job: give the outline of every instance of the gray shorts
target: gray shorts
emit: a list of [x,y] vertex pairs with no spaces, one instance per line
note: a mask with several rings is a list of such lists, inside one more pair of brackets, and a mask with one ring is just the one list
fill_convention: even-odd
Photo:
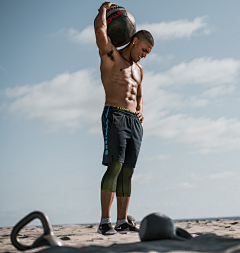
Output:
[[139,120],[136,113],[128,110],[110,106],[105,106],[102,115],[102,128],[104,140],[104,149],[102,165],[107,165],[112,162],[112,157],[114,157],[115,161],[123,163],[123,167],[128,167],[135,168],[139,153],[143,135],[143,130],[142,125]]

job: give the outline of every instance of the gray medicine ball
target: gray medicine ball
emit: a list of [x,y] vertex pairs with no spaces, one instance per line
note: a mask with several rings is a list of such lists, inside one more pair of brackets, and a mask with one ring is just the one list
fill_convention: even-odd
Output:
[[111,6],[111,8],[107,10],[107,16],[106,14],[107,22],[107,33],[110,38],[112,43],[115,47],[119,47],[129,43],[132,37],[136,32],[136,23],[134,18],[132,14],[123,7],[119,6]]

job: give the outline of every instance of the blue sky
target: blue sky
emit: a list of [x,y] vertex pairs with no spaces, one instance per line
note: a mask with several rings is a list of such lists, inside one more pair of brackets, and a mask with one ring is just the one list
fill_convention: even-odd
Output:
[[[64,224],[97,223],[100,218],[100,204],[99,200],[100,182],[106,168],[101,163],[103,151],[103,142],[100,119],[105,97],[100,79],[99,58],[93,31],[93,21],[102,2],[97,0],[88,1],[62,0],[26,1],[0,0],[0,22],[1,36],[0,59],[0,115],[1,119],[0,132],[1,147],[0,152],[0,226],[12,226],[26,214],[34,210],[41,210],[48,215],[52,224]],[[133,177],[132,196],[128,213],[140,220],[150,212],[162,212],[175,219],[232,216],[239,216],[240,202],[238,195],[240,188],[239,156],[240,144],[240,106],[239,85],[240,57],[238,28],[240,23],[239,9],[240,5],[239,1],[204,0],[160,1],[122,1],[116,3],[127,8],[134,16],[137,23],[137,30],[146,29],[152,33],[155,39],[155,45],[150,55],[141,61],[144,71],[143,88],[144,110],[144,137],[138,163]],[[116,220],[116,201],[112,207],[112,220]]]

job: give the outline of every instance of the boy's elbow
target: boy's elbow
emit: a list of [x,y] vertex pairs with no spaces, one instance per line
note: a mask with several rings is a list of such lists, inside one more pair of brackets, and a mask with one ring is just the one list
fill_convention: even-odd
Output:
[[105,32],[106,34],[106,29],[104,27],[100,26],[95,26],[95,34],[100,36],[104,34]]
[[101,34],[101,28],[96,26],[95,27],[95,32],[96,36]]
[[107,38],[106,34],[106,31],[101,27],[97,28],[96,27],[95,32],[96,39],[100,44],[105,43],[106,43],[106,36]]

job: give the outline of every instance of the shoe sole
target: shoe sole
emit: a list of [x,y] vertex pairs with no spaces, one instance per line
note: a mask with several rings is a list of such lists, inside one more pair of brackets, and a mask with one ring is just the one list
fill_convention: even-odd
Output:
[[[107,232],[106,234],[102,234],[101,230],[98,228],[97,233],[101,234],[101,235],[107,236],[107,235],[113,235],[119,232],[116,231],[115,230],[112,230],[112,232],[111,233],[108,233],[108,232],[110,232],[111,230]],[[107,234],[108,233],[108,234]]]
[[137,231],[120,231],[117,233],[121,234],[125,234],[136,233],[140,233]]

